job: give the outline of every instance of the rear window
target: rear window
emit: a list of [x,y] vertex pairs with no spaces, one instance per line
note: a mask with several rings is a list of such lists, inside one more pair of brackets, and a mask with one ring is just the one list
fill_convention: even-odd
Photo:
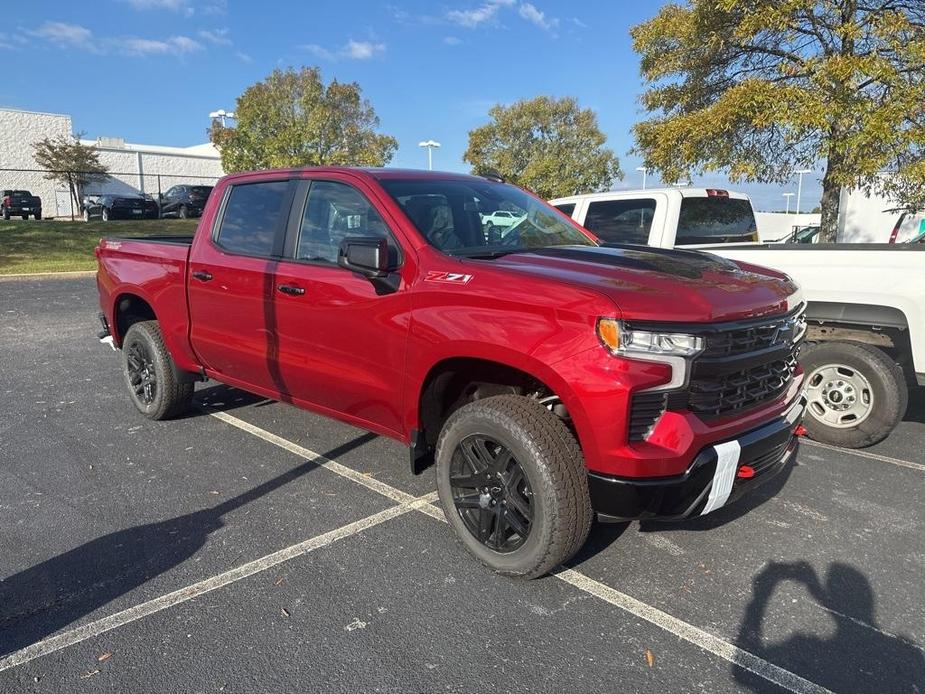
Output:
[[223,249],[240,254],[265,257],[274,255],[275,241],[283,214],[283,206],[289,184],[288,180],[263,182],[237,185],[233,186],[228,198],[217,237],[217,242]]
[[605,243],[624,243],[644,245],[648,244],[650,230],[656,207],[656,201],[652,198],[637,199],[594,201],[589,204],[584,226],[593,232]]
[[675,245],[754,242],[759,241],[756,222],[750,202],[745,199],[718,197],[686,197],[682,199],[679,217]]
[[574,211],[576,204],[574,203],[562,203],[553,206],[567,216],[571,217]]
[[212,192],[213,188],[209,186],[191,186],[189,190],[193,193],[205,196],[208,196]]

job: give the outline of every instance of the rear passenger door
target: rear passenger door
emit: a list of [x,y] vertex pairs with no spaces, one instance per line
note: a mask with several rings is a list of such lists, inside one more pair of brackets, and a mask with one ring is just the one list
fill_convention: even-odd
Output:
[[236,182],[226,188],[211,233],[204,229],[196,236],[190,255],[187,280],[191,325],[191,343],[201,362],[221,380],[274,397],[285,391],[278,369],[278,339],[273,329],[276,292],[274,281],[277,266],[281,258],[286,225],[296,184],[285,178],[264,179]]
[[[274,279],[274,309],[268,329],[278,334],[280,386],[298,403],[384,433],[402,432],[400,392],[404,371],[407,336],[410,324],[410,296],[406,279],[409,268],[384,210],[377,209],[370,192],[349,177],[332,174],[324,179],[302,181],[295,196],[284,258],[278,265]],[[350,236],[387,238],[390,249],[390,265],[395,269],[388,281],[373,281],[336,263],[341,242]]]

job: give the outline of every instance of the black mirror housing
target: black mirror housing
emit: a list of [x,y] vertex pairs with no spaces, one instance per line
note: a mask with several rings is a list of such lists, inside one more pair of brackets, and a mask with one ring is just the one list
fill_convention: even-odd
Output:
[[388,239],[379,237],[351,236],[342,240],[338,250],[338,265],[371,278],[384,277],[389,274],[389,254]]

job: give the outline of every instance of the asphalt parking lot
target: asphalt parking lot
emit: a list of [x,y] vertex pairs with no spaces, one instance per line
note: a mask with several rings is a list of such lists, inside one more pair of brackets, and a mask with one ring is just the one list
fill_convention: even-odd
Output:
[[123,387],[117,355],[96,342],[96,292],[93,278],[0,280],[0,691],[202,691],[709,691],[925,691],[925,395],[915,392],[905,421],[887,442],[855,453],[806,444],[790,473],[742,503],[688,523],[595,526],[585,549],[556,575],[528,583],[497,577],[472,560],[456,542],[433,502],[433,471],[411,477],[405,449],[395,442],[212,382],[197,387],[199,409],[173,422],[149,422],[133,411]]

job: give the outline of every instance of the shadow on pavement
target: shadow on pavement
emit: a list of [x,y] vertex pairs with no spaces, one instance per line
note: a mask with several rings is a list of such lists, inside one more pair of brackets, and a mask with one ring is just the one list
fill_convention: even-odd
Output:
[[[248,491],[210,508],[167,520],[121,530],[98,538],[0,581],[0,654],[9,653],[41,640],[182,563],[197,553],[204,545],[209,535],[224,525],[223,516],[319,468],[315,462],[306,462]],[[334,459],[373,440],[375,435],[365,433],[324,454],[328,458]]]
[[[740,627],[737,645],[747,651],[835,692],[916,692],[925,687],[925,653],[906,637],[886,634],[876,625],[874,592],[868,580],[858,569],[843,563],[831,563],[823,583],[813,568],[806,562],[784,563],[773,562],[753,579],[753,594]],[[795,617],[806,616],[805,624],[817,626],[821,614],[832,624],[820,633],[796,631],[781,639],[766,633],[766,615],[772,607],[775,611],[788,610]],[[809,603],[795,600],[790,596],[773,601],[776,588],[786,581],[803,587],[820,609],[807,613]],[[753,691],[780,691],[741,666],[733,666],[733,674],[737,682]]]

